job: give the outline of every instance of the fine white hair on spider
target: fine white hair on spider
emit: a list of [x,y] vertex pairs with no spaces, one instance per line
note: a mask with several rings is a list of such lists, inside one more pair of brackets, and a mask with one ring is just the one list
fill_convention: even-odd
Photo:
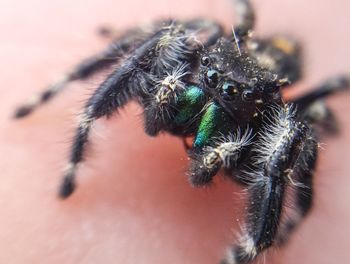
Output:
[[182,80],[185,76],[190,75],[189,67],[189,63],[180,63],[171,70],[173,71],[166,71],[165,73],[165,77],[163,78],[157,79],[156,82],[158,86],[165,86],[169,88],[174,91],[175,91],[176,88],[183,89],[185,88],[185,84],[183,80]]
[[253,138],[251,129],[247,128],[243,134],[241,133],[241,129],[238,129],[236,133],[231,133],[226,136],[222,135],[214,140],[213,146],[209,146],[204,149],[204,156],[205,164],[210,165],[207,161],[208,156],[214,153],[218,156],[217,162],[222,162],[224,167],[230,167],[232,161],[235,162],[239,155],[239,153],[242,149],[250,144]]
[[248,234],[244,234],[243,236],[242,234],[238,240],[238,244],[241,249],[242,249],[239,254],[240,254],[241,259],[242,258],[254,259],[257,254],[257,249],[255,245],[254,239]]
[[190,40],[193,38],[193,33],[190,31],[185,31],[181,26],[177,25],[172,25],[170,30],[165,34],[161,38],[157,45],[157,50],[159,54],[156,64],[161,69],[172,69],[173,65],[177,65],[181,63],[184,58],[193,52],[198,47],[198,43]]
[[267,162],[273,155],[275,151],[279,150],[283,146],[285,139],[286,141],[289,137],[295,121],[293,121],[294,117],[296,114],[296,108],[292,105],[285,105],[284,107],[276,106],[271,106],[271,115],[265,117],[266,119],[265,123],[264,123],[262,132],[258,132],[258,139],[255,145],[255,151],[257,152],[257,156],[255,158],[255,165],[263,164]]
[[232,26],[232,32],[235,40],[235,44],[236,44],[239,54],[240,55],[242,55],[240,48],[239,40],[237,36],[233,25]]
[[150,98],[147,102],[151,104],[152,108],[154,105],[154,99],[156,103],[158,111],[155,112],[155,118],[158,119],[165,120],[173,117],[171,112],[168,108],[172,102],[176,102],[178,98],[178,94],[185,90],[186,84],[184,79],[192,73],[189,70],[189,63],[180,63],[171,70],[165,71],[164,75],[160,76],[150,75],[149,78],[155,85],[151,92],[149,92]]
[[226,252],[225,264],[237,264],[236,259],[236,257],[234,253],[231,249],[227,249]]

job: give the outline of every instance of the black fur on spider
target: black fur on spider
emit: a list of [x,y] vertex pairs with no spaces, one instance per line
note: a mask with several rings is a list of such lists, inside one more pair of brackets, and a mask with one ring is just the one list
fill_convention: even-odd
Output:
[[[312,205],[312,177],[317,157],[317,135],[321,129],[331,132],[336,128],[335,118],[322,99],[349,86],[350,75],[331,78],[307,94],[287,101],[282,97],[281,90],[301,78],[301,53],[299,44],[285,36],[274,36],[262,39],[253,38],[254,13],[249,1],[235,0],[238,21],[232,32],[226,35],[221,25],[214,22],[201,19],[182,22],[171,20],[157,22],[147,27],[133,29],[116,38],[106,50],[82,62],[62,79],[18,109],[15,114],[16,119],[25,116],[59,92],[68,82],[86,78],[107,66],[118,65],[115,69],[96,90],[86,103],[73,140],[70,157],[59,193],[62,198],[70,196],[75,188],[76,171],[84,156],[92,125],[98,118],[111,115],[132,99],[138,101],[144,109],[145,132],[154,137],[162,130],[183,138],[194,137],[193,144],[187,148],[190,158],[189,181],[196,187],[208,185],[221,168],[228,176],[246,187],[249,194],[246,216],[246,223],[238,243],[231,248],[223,263],[232,264],[249,263],[268,247],[282,245],[290,234],[309,211]],[[283,218],[286,190],[291,186],[294,190],[294,214],[287,219]],[[104,34],[112,33],[105,30]]]

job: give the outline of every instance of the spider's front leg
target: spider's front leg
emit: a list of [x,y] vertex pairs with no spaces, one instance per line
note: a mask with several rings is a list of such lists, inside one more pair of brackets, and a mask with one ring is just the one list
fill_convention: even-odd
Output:
[[[246,224],[238,244],[231,249],[226,259],[221,263],[235,264],[251,263],[260,253],[277,242],[280,224],[286,189],[286,185],[290,182],[294,182],[292,177],[297,176],[306,179],[309,163],[315,161],[317,144],[314,138],[312,130],[304,123],[296,121],[295,113],[291,107],[287,105],[275,110],[270,110],[270,115],[266,118],[265,127],[260,133],[259,137],[252,146],[251,170],[245,173],[250,183],[248,188],[249,196]],[[303,203],[298,197],[297,203]],[[305,208],[311,206],[305,204]],[[307,183],[308,179],[303,182]],[[305,171],[305,175],[301,174]]]
[[149,39],[145,41],[134,51],[133,55],[128,57],[119,68],[112,73],[100,86],[90,98],[86,104],[74,137],[69,160],[60,189],[59,194],[63,199],[67,197],[75,190],[75,177],[78,164],[83,160],[85,147],[93,122],[103,116],[109,116],[125,104],[130,99],[142,90],[147,89],[148,81],[147,76],[139,64],[148,56],[150,50],[154,49],[160,39],[167,31],[167,29],[162,29],[156,33]]
[[191,65],[187,62],[178,64],[171,72],[167,72],[164,76],[152,78],[155,84],[153,89],[145,98],[141,98],[144,108],[144,124],[146,133],[151,136],[155,136],[162,130],[168,131],[181,136],[186,136],[191,135],[193,128],[196,125],[199,113],[204,106],[207,99],[203,90],[197,84],[192,84],[188,81],[191,77],[192,73]]
[[[92,125],[95,120],[103,116],[110,116],[132,98],[137,98],[143,105],[147,105],[147,100],[158,92],[153,87],[154,83],[154,79],[158,79],[167,74],[175,71],[180,79],[186,75],[187,68],[192,64],[202,47],[196,39],[196,34],[199,30],[206,35],[208,41],[212,41],[212,37],[219,34],[221,27],[214,23],[208,22],[201,20],[187,22],[182,24],[172,21],[160,29],[149,38],[143,41],[123,62],[99,87],[88,101],[83,112],[74,140],[69,161],[60,190],[60,195],[63,199],[67,197],[75,190],[75,177],[78,164],[83,160],[85,147],[90,131]],[[164,86],[170,87],[173,85],[171,77]],[[203,24],[207,26],[203,28],[197,28]],[[164,127],[159,127],[159,129],[164,129]],[[153,132],[148,130],[149,134]]]
[[[300,156],[297,164],[290,175],[293,179],[292,187],[294,187],[295,197],[294,196],[295,209],[281,227],[277,238],[277,242],[279,245],[283,245],[287,242],[290,235],[296,228],[308,213],[312,207],[313,193],[312,181],[314,168],[316,164],[317,150],[317,146],[314,135],[310,135],[307,139],[303,152]],[[350,76],[342,75],[328,79],[305,95],[293,100],[298,110],[297,119],[303,122],[307,122],[323,129],[327,132],[336,132],[336,121],[335,117],[329,108],[325,104],[323,100],[324,98],[349,88],[350,84]]]
[[314,170],[316,165],[318,145],[315,138],[314,131],[308,130],[303,146],[303,150],[297,159],[293,168],[289,172],[287,176],[289,185],[294,189],[294,199],[287,202],[292,202],[293,206],[293,210],[289,213],[287,218],[281,225],[276,238],[276,244],[279,246],[283,246],[288,240],[290,236],[295,230],[311,209],[313,204],[313,178]]

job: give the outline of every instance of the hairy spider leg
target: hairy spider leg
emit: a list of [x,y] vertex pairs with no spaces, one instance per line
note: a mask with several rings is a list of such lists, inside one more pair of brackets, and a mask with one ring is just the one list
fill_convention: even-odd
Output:
[[[301,154],[298,161],[293,169],[290,176],[294,180],[292,184],[296,192],[294,212],[282,226],[277,238],[277,244],[281,245],[285,245],[290,235],[297,227],[309,212],[312,206],[313,190],[312,182],[313,172],[316,164],[317,156],[317,144],[314,136],[309,135],[305,144],[304,150]],[[324,98],[349,88],[350,84],[350,78],[347,76],[338,76],[327,80],[307,94],[295,100],[299,113],[298,119],[302,121],[306,121],[310,124],[315,125],[319,125],[324,128],[329,132],[334,132],[336,121],[335,117],[329,108],[325,105],[323,100]]]
[[14,118],[22,118],[33,112],[38,107],[47,102],[64,89],[69,82],[85,79],[89,77],[93,74],[116,63],[136,45],[141,41],[143,33],[139,30],[130,30],[114,41],[102,52],[84,60],[74,67],[72,71],[66,74],[58,81],[50,85],[43,91],[39,94],[34,96],[25,104],[17,108],[14,114]]
[[318,86],[314,88],[309,92],[293,100],[293,103],[297,105],[297,106],[300,111],[303,110],[308,107],[313,103],[319,100],[334,94],[340,91],[342,91],[350,88],[350,75],[339,75],[341,76],[336,76],[328,79],[326,80]]
[[[201,19],[191,20],[177,26],[179,31],[186,31],[181,33],[171,32],[161,40],[158,46],[169,51],[163,53],[160,57],[159,63],[154,66],[152,80],[154,83],[154,89],[140,101],[144,107],[145,130],[148,135],[156,136],[161,129],[180,136],[191,136],[197,124],[198,118],[207,99],[203,90],[197,84],[192,82],[197,73],[199,52],[215,43],[222,36],[223,30],[221,26],[214,22]],[[162,62],[165,58],[166,63]],[[169,62],[173,64],[168,66]]]
[[[286,167],[281,163],[274,163],[283,175],[276,177],[275,191],[273,188],[273,182],[270,182],[266,175],[262,174],[263,180],[256,180],[254,177],[258,172],[251,172],[250,181],[254,183],[248,187],[249,192],[251,196],[250,199],[252,205],[248,213],[247,225],[244,230],[246,234],[242,236],[239,245],[230,250],[227,259],[221,263],[234,264],[249,263],[265,249],[274,243],[280,246],[284,245],[287,241],[291,234],[305,217],[312,207],[313,193],[312,179],[317,157],[317,149],[318,145],[313,130],[305,126],[305,122],[316,125],[323,122],[326,117],[318,118],[315,117],[315,111],[309,110],[317,104],[320,104],[322,99],[337,92],[347,89],[350,85],[348,76],[339,76],[327,80],[307,94],[293,101],[297,108],[298,112],[294,114],[286,114],[277,118],[283,123],[288,124],[285,129],[291,129],[289,132],[285,130],[280,130],[280,133],[288,135],[285,139],[276,140],[276,138],[265,135],[265,142],[258,142],[257,147],[262,146],[272,146],[272,142],[279,142],[280,151],[270,150],[282,158],[279,162],[284,162],[283,158],[290,153],[294,156]],[[287,184],[293,187],[295,191],[294,210],[285,222],[280,223],[285,189]],[[274,219],[269,223],[269,219],[265,225],[265,229],[261,229],[264,216],[259,215],[257,200],[269,201],[273,214],[269,214],[264,218]],[[279,197],[268,197],[261,194],[261,190],[266,190],[267,183],[269,183],[268,189],[273,192]],[[266,131],[274,132],[277,137],[276,128],[271,126]],[[269,149],[265,148],[261,153],[267,153]],[[257,237],[260,229],[260,244]],[[265,166],[265,171],[268,167],[273,168],[271,165]],[[270,144],[266,141],[270,138]],[[277,155],[274,159],[278,161]]]
[[253,260],[263,251],[271,246],[275,241],[280,223],[286,188],[287,180],[287,174],[294,168],[299,157],[303,152],[308,155],[306,151],[303,147],[306,143],[310,134],[310,128],[301,122],[296,122],[295,117],[295,113],[291,106],[286,105],[278,109],[271,109],[269,120],[274,120],[270,123],[266,122],[264,127],[260,132],[257,140],[254,146],[257,148],[251,171],[247,171],[247,178],[249,178],[250,183],[248,187],[249,198],[246,224],[243,228],[243,235],[240,237],[238,245],[233,246],[229,251],[227,257],[222,263],[229,264],[246,264]]
[[317,128],[319,130],[318,133],[332,135],[337,135],[339,132],[339,123],[336,116],[331,108],[327,105],[325,101],[320,99],[313,103],[308,107],[301,112],[300,113],[301,118],[311,124],[314,124]]
[[160,87],[152,100],[146,105],[144,115],[145,120],[144,125],[146,133],[151,136],[155,136],[162,130],[168,130],[174,134],[178,131],[183,136],[191,135],[194,127],[196,127],[200,113],[206,102],[206,97],[203,90],[197,86],[193,85],[185,85],[181,88],[176,85],[179,85],[175,82],[174,90],[169,87]]
[[251,33],[254,27],[255,23],[255,15],[254,10],[250,1],[248,0],[233,0],[234,7],[236,16],[236,21],[235,26],[233,30],[234,37],[237,42],[238,45],[240,41],[250,37],[250,33]]
[[246,41],[246,48],[248,53],[257,60],[258,64],[262,67],[270,70],[278,75],[278,79],[284,80],[289,85],[296,82],[302,78],[302,69],[303,71],[302,62],[302,52],[301,45],[295,40],[287,36],[281,35],[276,35],[266,38],[256,38],[250,39]]
[[312,207],[313,203],[313,178],[314,170],[316,165],[318,145],[313,134],[314,130],[309,130],[304,143],[302,147],[302,151],[295,163],[294,168],[291,169],[287,177],[289,180],[289,185],[294,189],[295,195],[293,201],[293,210],[284,223],[282,223],[276,239],[276,244],[280,246],[285,245],[291,235],[302,221],[307,215]]
[[297,106],[298,110],[299,119],[305,120],[310,123],[318,126],[325,132],[329,134],[335,134],[339,131],[339,127],[338,122],[336,117],[330,108],[325,104],[324,99],[337,93],[345,90],[350,88],[350,76],[345,75],[341,75],[330,78],[326,80],[322,83],[314,88],[309,92],[291,101]]
[[206,36],[205,40],[201,43],[203,43],[203,47],[206,48],[210,46],[215,44],[219,38],[223,35],[224,31],[223,27],[219,24],[215,22],[209,20],[201,19],[196,19],[188,21],[183,25],[190,30],[194,30],[207,29]]
[[111,74],[98,88],[88,101],[86,105],[74,138],[70,156],[70,160],[65,172],[62,184],[59,191],[59,195],[63,198],[67,197],[75,190],[75,180],[77,165],[82,161],[84,154],[85,146],[88,141],[89,132],[94,121],[103,116],[109,116],[116,111],[126,103],[134,96],[138,89],[142,89],[147,85],[146,76],[139,64],[149,52],[153,48],[158,44],[159,40],[168,29],[162,29],[156,33],[149,39],[145,41],[127,58],[125,60],[122,65]]
[[[208,34],[210,37],[202,44],[205,46],[209,46],[215,44],[216,40],[223,35],[223,27],[219,24],[215,22],[209,20],[201,19],[192,19],[194,20],[185,21],[183,24],[186,29],[191,30],[199,30],[204,28],[208,30]],[[98,34],[102,36],[107,38],[114,39],[119,38],[119,30],[108,25],[109,26],[101,26],[98,30]],[[154,22],[149,25],[145,25],[136,30],[142,30],[149,31],[150,28],[161,28],[167,20],[160,20]]]

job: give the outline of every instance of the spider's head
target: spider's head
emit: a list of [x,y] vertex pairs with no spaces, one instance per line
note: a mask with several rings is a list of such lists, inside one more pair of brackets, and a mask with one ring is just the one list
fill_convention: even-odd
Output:
[[214,101],[216,101],[226,109],[237,120],[241,122],[246,122],[250,120],[263,108],[268,104],[277,102],[281,99],[280,88],[283,83],[279,80],[276,75],[257,65],[256,61],[248,56],[243,50],[239,50],[236,44],[226,39],[221,39],[209,50],[203,53],[201,58],[200,73],[199,77],[201,84],[210,95]]

